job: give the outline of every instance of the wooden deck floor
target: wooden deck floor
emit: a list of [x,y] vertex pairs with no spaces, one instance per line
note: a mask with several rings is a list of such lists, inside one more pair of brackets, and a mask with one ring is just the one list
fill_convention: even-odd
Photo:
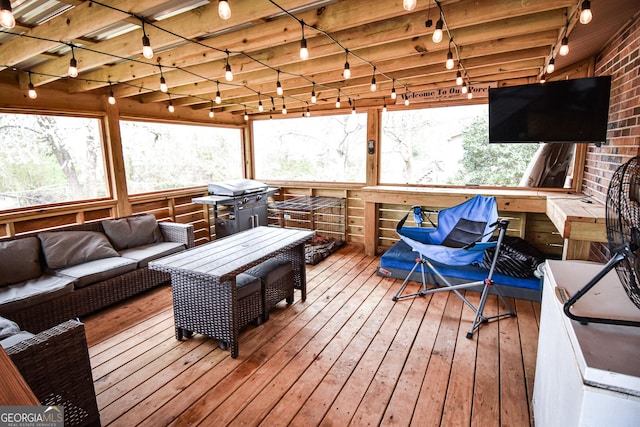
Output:
[[[106,426],[256,425],[339,426],[347,425],[490,426],[533,426],[530,402],[533,389],[540,305],[525,300],[511,300],[519,316],[484,325],[472,340],[465,339],[473,314],[454,293],[447,292],[395,303],[390,299],[400,282],[374,275],[379,258],[365,256],[360,247],[350,244],[317,265],[308,267],[308,301],[301,303],[297,291],[294,305],[278,307],[265,324],[242,331],[238,359],[230,359],[229,352],[218,349],[214,340],[198,335],[187,341],[176,341],[174,334],[170,287],[163,287],[85,319],[101,422]],[[487,313],[497,311],[497,299],[490,296]],[[471,291],[466,295],[476,304],[480,295]]]

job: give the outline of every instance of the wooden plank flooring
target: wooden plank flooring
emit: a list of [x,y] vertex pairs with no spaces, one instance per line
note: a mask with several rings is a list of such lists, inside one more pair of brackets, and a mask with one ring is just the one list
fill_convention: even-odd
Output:
[[[229,352],[220,350],[214,340],[198,335],[188,341],[175,340],[170,288],[165,286],[84,319],[101,419],[103,426],[263,425],[326,426],[361,425],[472,426],[533,426],[531,405],[540,309],[539,303],[508,299],[519,315],[482,326],[471,341],[465,337],[474,315],[454,293],[445,292],[394,303],[391,299],[400,282],[374,275],[379,258],[365,256],[360,246],[349,244],[316,266],[307,266],[308,296],[306,303],[298,300],[290,307],[281,302],[265,324],[241,331],[238,359],[230,359]],[[498,312],[497,299],[490,296],[485,314]],[[467,292],[468,299],[477,305],[479,293]]]

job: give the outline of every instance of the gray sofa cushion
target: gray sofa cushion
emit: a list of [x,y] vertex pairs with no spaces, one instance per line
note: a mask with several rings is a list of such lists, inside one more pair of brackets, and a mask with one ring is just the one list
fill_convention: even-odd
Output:
[[26,331],[21,331],[17,333],[0,341],[0,345],[5,349],[28,339],[34,337],[34,334]]
[[35,237],[28,237],[4,242],[0,242],[0,286],[8,285],[36,278],[42,274],[40,262],[40,241]]
[[76,288],[81,288],[96,282],[107,280],[125,273],[135,270],[137,266],[137,262],[127,258],[115,257],[90,261],[85,263],[57,270],[56,272],[63,275],[76,279],[74,284]]
[[19,326],[14,322],[10,320],[0,316],[0,340],[4,339],[13,335],[17,334],[20,330]]
[[271,258],[247,270],[246,273],[259,278],[262,279],[265,284],[269,284],[278,280],[283,276],[287,274],[292,270],[291,263],[285,260],[277,258]]
[[56,269],[63,268],[99,259],[120,256],[117,252],[111,245],[105,234],[99,232],[89,231],[60,231],[56,232],[43,232],[38,234],[47,265],[50,269]]
[[249,274],[241,273],[236,278],[236,299],[239,300],[244,298],[253,293],[261,291],[261,284],[260,279]]
[[161,242],[120,251],[120,256],[137,261],[138,268],[147,267],[148,263],[153,260],[185,250],[185,244],[174,242]]
[[163,241],[162,234],[158,226],[155,216],[148,214],[116,219],[106,220],[101,221],[106,234],[112,242],[115,249],[119,251],[124,249],[133,248]]
[[38,278],[0,288],[0,304],[6,312],[12,312],[62,296],[73,291],[74,278],[58,276],[47,274],[43,274]]

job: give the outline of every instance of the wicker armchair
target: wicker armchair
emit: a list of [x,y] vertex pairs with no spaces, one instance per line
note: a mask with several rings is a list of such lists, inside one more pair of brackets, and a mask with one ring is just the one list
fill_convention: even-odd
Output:
[[64,426],[100,426],[100,419],[96,399],[85,333],[84,325],[78,321],[70,320],[39,333],[32,337],[5,349],[33,392],[44,406],[60,405],[64,407]]

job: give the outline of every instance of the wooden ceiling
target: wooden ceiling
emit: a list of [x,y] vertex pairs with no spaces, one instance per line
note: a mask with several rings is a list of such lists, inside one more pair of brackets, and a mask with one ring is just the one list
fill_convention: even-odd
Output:
[[[638,13],[637,0],[592,1],[594,20],[586,26],[576,22],[580,0],[439,0],[446,24],[443,42],[433,43],[432,36],[440,12],[434,0],[418,0],[415,10],[405,11],[402,0],[229,0],[231,18],[225,21],[218,16],[218,1],[196,0],[175,1],[159,0],[13,0],[12,4],[17,26],[0,34],[0,80],[17,84],[26,91],[30,78],[35,87],[49,86],[73,93],[109,94],[143,103],[168,103],[169,97],[176,108],[202,109],[204,114],[213,106],[217,112],[257,114],[260,99],[266,115],[273,106],[279,114],[284,102],[291,113],[335,108],[336,97],[340,96],[342,108],[378,106],[395,102],[390,97],[393,85],[399,95],[417,93],[434,88],[454,88],[457,69],[447,70],[444,65],[452,36],[454,60],[460,59],[471,85],[536,83],[553,52],[557,67],[577,63],[596,53],[616,29]],[[151,60],[142,56],[142,19],[155,54]],[[557,56],[558,45],[568,27],[571,50],[566,57]],[[306,61],[299,59],[302,22],[310,56]],[[71,79],[67,74],[72,52],[78,63],[79,76]],[[347,81],[342,74],[347,56],[352,76]],[[234,74],[233,81],[224,80],[227,60]],[[169,87],[168,94],[160,91],[160,72]],[[283,97],[275,93],[278,75],[284,91]],[[372,92],[369,85],[375,72],[378,90]],[[318,98],[316,106],[309,101],[314,88]],[[219,89],[222,101],[219,105],[213,102]],[[425,24],[428,18],[434,23],[429,28]]]

